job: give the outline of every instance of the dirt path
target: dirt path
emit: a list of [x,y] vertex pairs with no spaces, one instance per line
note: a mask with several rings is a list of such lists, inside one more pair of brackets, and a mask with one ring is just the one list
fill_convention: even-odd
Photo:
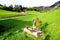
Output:
[[7,18],[1,18],[0,20],[4,20],[11,19],[18,18],[19,16],[15,17],[13,17]]
[[28,16],[30,14],[25,15],[27,14],[23,15],[17,15],[5,18],[0,18],[0,20],[4,20],[11,19],[17,18],[21,16]]

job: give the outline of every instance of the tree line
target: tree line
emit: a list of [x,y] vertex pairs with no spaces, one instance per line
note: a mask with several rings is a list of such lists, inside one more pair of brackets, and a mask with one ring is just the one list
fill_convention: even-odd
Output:
[[21,5],[15,5],[13,8],[13,5],[8,6],[4,5],[1,5],[0,3],[0,9],[11,11],[21,12],[19,11],[26,9],[26,7],[24,7]]
[[[4,5],[0,4],[0,9],[11,11],[21,12],[26,10],[29,11],[34,11],[43,12],[47,12],[51,10],[55,10],[56,8],[53,8],[49,6],[50,7],[44,6],[33,7],[27,8],[29,7],[24,7],[21,5],[17,5],[13,6],[12,4],[9,6]],[[58,7],[57,7],[59,10],[60,6]]]
[[0,9],[11,11],[21,12],[22,11],[26,9],[27,10],[31,11],[36,10],[34,7],[30,8],[24,7],[21,5],[16,5],[13,7],[12,3],[10,6],[2,5],[0,3]]

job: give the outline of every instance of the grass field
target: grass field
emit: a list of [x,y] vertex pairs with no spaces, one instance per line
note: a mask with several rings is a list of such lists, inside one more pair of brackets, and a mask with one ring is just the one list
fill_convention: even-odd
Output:
[[21,13],[16,12],[12,12],[3,10],[0,9],[0,18],[11,17],[9,16],[19,15]]
[[[13,19],[3,20],[0,21],[0,30],[1,30],[3,31],[0,31],[0,40],[60,40],[60,10],[56,10],[54,11],[45,13],[41,13],[34,11],[29,11],[26,13],[31,14],[33,15],[23,16],[21,16],[17,18]],[[42,36],[38,38],[35,37],[24,32],[23,29],[25,26],[26,25],[28,25],[28,27],[32,27],[32,20],[35,16],[39,17],[40,21],[41,19],[43,23],[42,32],[43,30],[42,35]],[[6,17],[7,14],[7,17],[13,15],[20,14],[16,12],[11,12],[3,10],[1,10],[0,13],[0,17]],[[1,28],[2,28],[3,29],[1,29]]]

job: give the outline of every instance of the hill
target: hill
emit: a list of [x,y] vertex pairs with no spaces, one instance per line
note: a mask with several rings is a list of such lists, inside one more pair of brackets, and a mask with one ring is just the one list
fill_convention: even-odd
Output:
[[59,1],[57,2],[56,2],[50,6],[44,6],[34,7],[37,11],[42,12],[46,11],[45,12],[52,10],[53,8],[60,9],[60,1]]
[[[0,40],[60,40],[60,9],[54,11],[53,12],[41,13],[34,11],[28,11],[29,14],[33,14],[31,15],[25,16],[21,16],[17,18],[5,20],[0,20]],[[41,19],[43,23],[42,32],[43,30],[42,35],[42,36],[38,38],[35,38],[35,37],[24,32],[23,30],[26,24],[27,25],[29,26],[27,27],[32,27],[32,20],[34,17],[35,16],[39,17],[40,21]],[[1,13],[2,13],[2,12],[1,11]]]
[[51,7],[55,7],[56,8],[60,7],[60,1],[57,2],[50,6]]

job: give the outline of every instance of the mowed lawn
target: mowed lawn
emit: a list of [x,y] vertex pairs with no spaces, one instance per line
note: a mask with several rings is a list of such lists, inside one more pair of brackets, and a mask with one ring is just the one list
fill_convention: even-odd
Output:
[[21,15],[21,12],[14,12],[3,10],[0,9],[0,18],[5,18],[14,16]]
[[[41,13],[34,11],[29,11],[26,13],[31,14],[33,15],[23,16],[21,16],[17,18],[13,19],[3,20],[0,21],[0,30],[1,30],[3,31],[0,31],[0,40],[60,40],[60,10],[56,10],[54,11],[45,13]],[[39,17],[40,21],[41,19],[43,24],[42,29],[42,36],[41,36],[37,38],[24,32],[23,30],[25,26],[25,25],[29,25],[27,26],[32,28],[32,21],[34,17]],[[10,12],[8,13],[11,13],[11,16],[12,14],[16,15],[15,14],[13,14],[17,12],[11,12],[13,13]],[[5,10],[1,10],[0,12],[2,15],[2,12],[4,16],[4,14],[2,11],[3,11]],[[6,10],[5,13],[7,13],[9,16],[10,14],[8,14]],[[18,12],[17,14],[19,14]],[[1,28],[2,28],[3,29],[1,29]],[[2,17],[3,17],[3,16],[2,16]]]

